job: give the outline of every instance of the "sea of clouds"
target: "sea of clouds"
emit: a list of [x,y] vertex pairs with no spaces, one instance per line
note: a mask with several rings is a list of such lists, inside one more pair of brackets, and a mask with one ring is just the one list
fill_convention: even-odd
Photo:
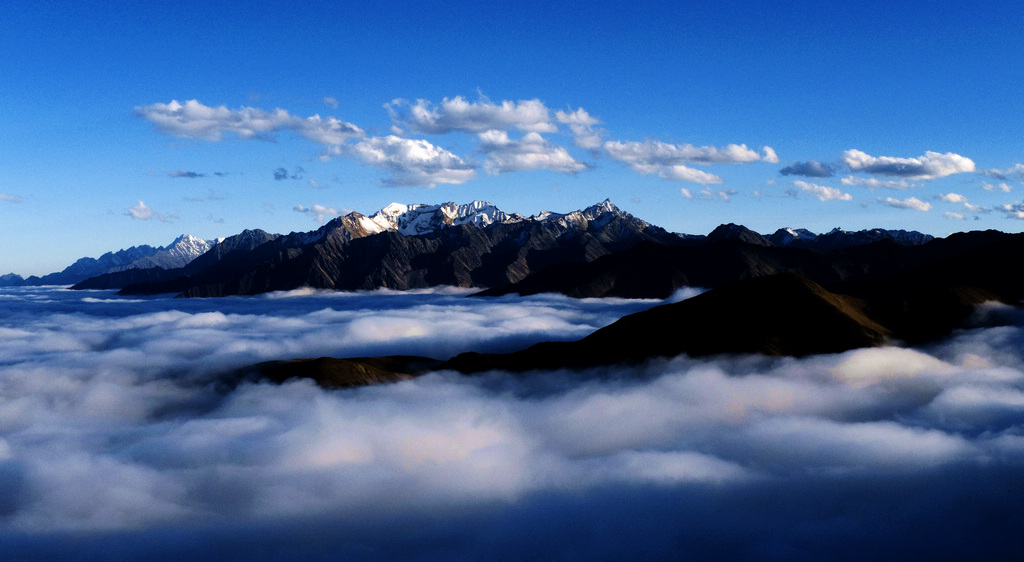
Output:
[[657,359],[637,367],[608,367],[579,372],[492,373],[471,377],[443,371],[393,385],[328,391],[307,382],[226,384],[225,374],[260,361],[298,357],[410,354],[444,358],[466,350],[497,352],[519,349],[540,340],[575,340],[621,316],[660,304],[656,301],[573,299],[557,296],[468,298],[465,290],[354,293],[292,292],[255,297],[212,299],[121,298],[109,292],[77,292],[54,288],[17,288],[0,291],[0,549],[6,559],[288,560],[605,559],[795,560],[1016,558],[1023,554],[1024,499],[1024,314],[990,305],[975,327],[928,347],[867,349],[800,359],[750,356]]

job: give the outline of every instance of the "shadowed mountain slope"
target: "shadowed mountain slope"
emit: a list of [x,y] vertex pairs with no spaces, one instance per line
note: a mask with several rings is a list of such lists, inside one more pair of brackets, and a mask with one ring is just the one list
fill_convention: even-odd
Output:
[[518,372],[567,368],[576,369],[623,363],[637,363],[652,357],[668,357],[684,354],[699,356],[729,353],[757,353],[776,356],[800,356],[882,345],[894,335],[890,329],[873,320],[866,313],[867,303],[859,299],[831,293],[812,281],[794,274],[783,274],[731,283],[678,303],[663,305],[625,317],[577,342],[544,342],[518,352],[499,354],[463,353],[445,361],[414,357],[398,357],[340,359],[320,358],[315,363],[279,362],[255,366],[251,370],[270,380],[281,381],[294,377],[310,378],[327,387],[342,387],[388,380],[400,380],[432,370],[453,370],[465,373],[499,370]]

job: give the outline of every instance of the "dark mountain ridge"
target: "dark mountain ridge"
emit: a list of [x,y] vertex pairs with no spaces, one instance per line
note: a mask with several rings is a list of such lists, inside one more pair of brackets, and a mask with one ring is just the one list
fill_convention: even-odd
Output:
[[[271,238],[241,250],[215,256],[204,255],[185,268],[154,273],[153,278],[136,285],[129,276],[113,274],[81,283],[73,288],[122,288],[122,294],[150,294],[175,292],[184,297],[204,297],[258,293],[307,287],[344,290],[387,288],[405,289],[444,285],[488,287],[503,285],[524,279],[528,274],[556,263],[584,263],[645,241],[677,246],[683,239],[623,212],[607,201],[569,214],[550,213],[530,219],[505,215],[502,221],[474,220],[471,214],[458,221],[447,213],[458,206],[439,206],[416,216],[416,220],[402,223],[401,216],[387,218],[389,223],[382,227],[380,213],[369,218],[355,213],[336,219],[318,231]],[[404,228],[421,234],[403,234],[400,228]],[[229,239],[218,246],[228,247]]]
[[[656,244],[661,250],[641,250],[653,255],[647,259],[635,259],[628,279],[620,275],[614,283],[616,296],[652,296],[647,284],[656,284],[658,294],[687,284],[709,287],[731,280],[792,270],[822,282],[832,282],[813,268],[830,268],[821,261],[784,250],[824,251],[828,249],[856,247],[858,241],[890,240],[899,245],[918,244],[931,237],[917,233],[878,230],[849,233],[837,229],[826,235],[811,235],[786,229],[793,236],[768,238],[736,224],[722,225],[707,236],[675,235],[623,212],[607,201],[567,214],[545,212],[531,218],[503,213],[488,203],[428,205],[390,205],[370,217],[355,212],[334,219],[316,231],[280,236],[249,230],[224,241],[182,268],[108,273],[77,284],[80,289],[120,288],[123,294],[177,293],[181,297],[209,297],[293,289],[303,287],[343,290],[387,288],[404,289],[443,285],[490,288],[497,292],[535,292],[555,290],[579,296],[594,296],[595,288],[579,291],[559,288],[544,278],[564,280],[582,275],[575,268],[641,245]],[[599,286],[610,278],[604,271],[588,282]],[[657,253],[667,253],[668,265],[655,261]],[[678,263],[691,263],[680,271]]]

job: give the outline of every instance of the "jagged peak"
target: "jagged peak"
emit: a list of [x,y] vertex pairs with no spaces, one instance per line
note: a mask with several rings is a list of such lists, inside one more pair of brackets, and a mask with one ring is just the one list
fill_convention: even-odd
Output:
[[611,202],[607,197],[605,200],[597,204],[590,206],[583,210],[584,214],[594,214],[595,216],[601,214],[608,212],[615,213],[621,213],[620,209]]

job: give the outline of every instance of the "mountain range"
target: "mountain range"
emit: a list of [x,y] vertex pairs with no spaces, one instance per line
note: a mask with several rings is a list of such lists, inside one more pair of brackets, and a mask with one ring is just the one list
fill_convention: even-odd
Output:
[[147,245],[135,246],[115,252],[108,252],[97,258],[83,257],[63,270],[42,276],[31,276],[26,279],[12,273],[0,276],[0,286],[72,285],[102,274],[135,270],[139,271],[158,268],[171,269],[183,267],[212,248],[217,242],[200,239],[184,233],[166,247],[154,247]]
[[5,275],[8,284],[75,282],[75,289],[119,289],[121,294],[175,294],[181,297],[209,297],[311,287],[337,290],[406,289],[445,285],[480,288],[477,297],[558,292],[575,297],[665,298],[683,286],[711,289],[696,297],[624,318],[578,342],[540,344],[515,353],[491,356],[467,351],[452,358],[395,357],[299,360],[269,363],[249,370],[275,380],[307,375],[328,386],[378,383],[441,368],[470,373],[493,369],[523,371],[541,368],[579,368],[681,354],[759,353],[770,355],[808,355],[899,342],[913,344],[931,341],[962,325],[979,303],[994,300],[1016,305],[1024,298],[1024,274],[1013,259],[1024,250],[1024,235],[993,231],[958,233],[941,239],[911,231],[878,229],[850,232],[836,229],[823,235],[786,227],[766,236],[735,224],[721,225],[706,236],[671,233],[626,213],[606,201],[571,213],[544,212],[531,217],[503,212],[488,203],[425,205],[392,204],[369,216],[354,212],[336,218],[314,231],[279,235],[251,229],[212,243],[184,235],[165,248],[141,246],[80,260],[62,272],[26,280]]
[[[518,284],[544,271],[568,270],[642,245],[685,252],[685,248],[705,248],[724,241],[736,241],[767,248],[785,248],[824,252],[860,246],[878,241],[891,241],[900,245],[920,245],[932,237],[915,232],[879,230],[852,232],[837,230],[819,236],[804,230],[783,229],[767,237],[737,225],[723,225],[706,236],[670,233],[622,211],[607,201],[570,213],[543,212],[531,217],[506,213],[480,200],[469,204],[415,205],[392,204],[369,217],[355,212],[335,218],[316,231],[276,235],[252,229],[220,241],[209,253],[177,268],[160,267],[113,270],[77,283],[75,289],[120,289],[123,294],[174,293],[184,297],[206,297],[257,293],[306,287],[342,290],[386,288],[405,289],[443,285],[488,288],[494,291],[531,290]],[[670,281],[668,291],[679,285]]]

